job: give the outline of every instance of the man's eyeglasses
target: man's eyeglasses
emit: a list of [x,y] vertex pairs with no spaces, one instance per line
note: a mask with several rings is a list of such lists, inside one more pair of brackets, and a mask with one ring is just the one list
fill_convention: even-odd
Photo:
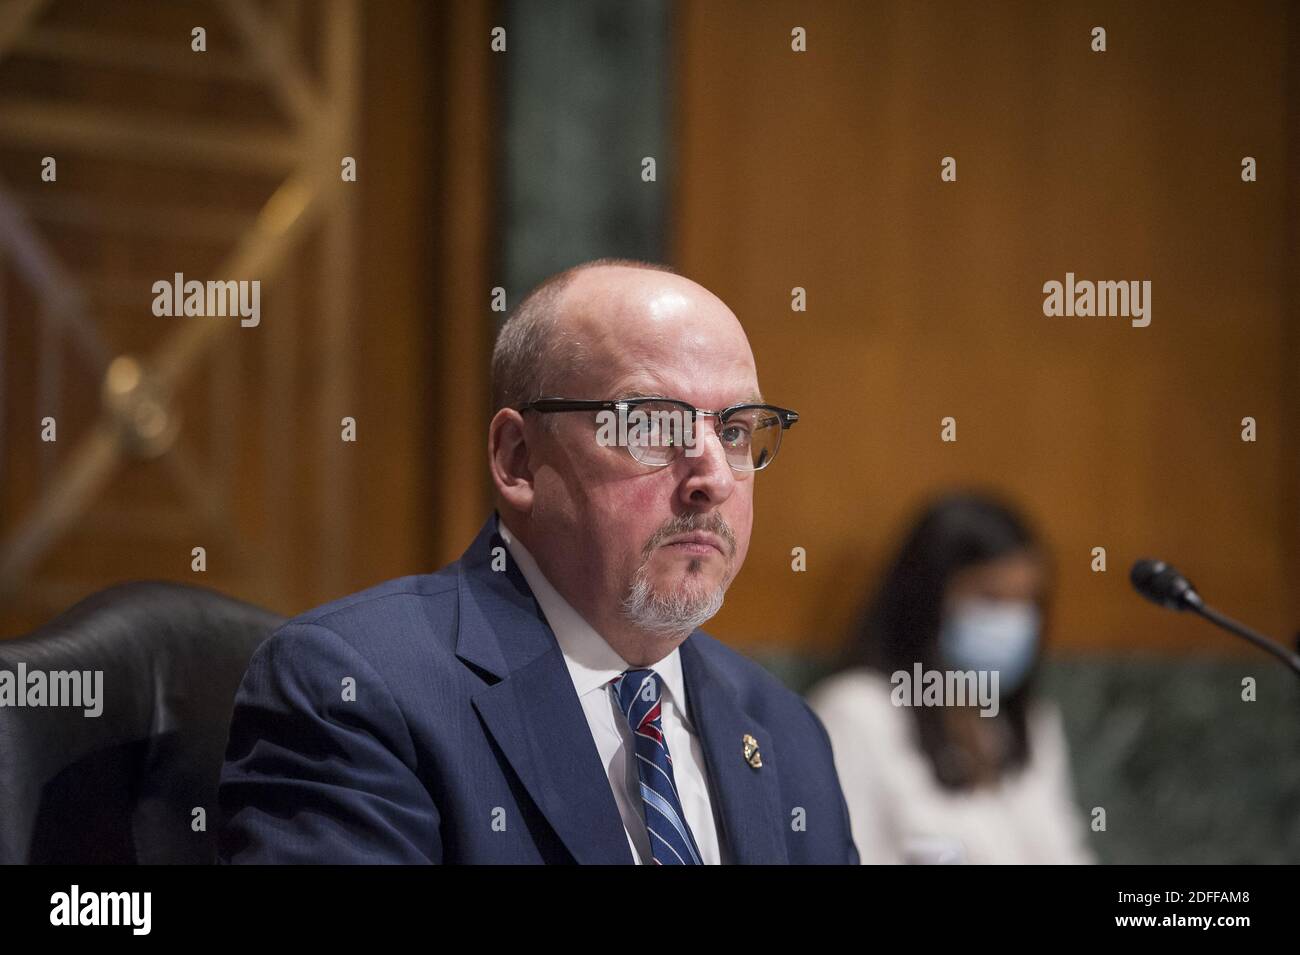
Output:
[[617,440],[604,440],[600,443],[623,443],[634,459],[649,466],[662,467],[672,462],[683,449],[696,447],[694,427],[699,416],[709,416],[717,419],[716,430],[729,463],[736,471],[758,471],[770,464],[780,446],[783,432],[798,420],[799,415],[794,411],[762,403],[739,403],[717,411],[698,409],[683,400],[660,397],[637,397],[612,400],[593,400],[558,398],[541,398],[518,406],[516,410],[543,413],[566,412],[604,412],[601,433],[609,437],[607,427],[615,427]]

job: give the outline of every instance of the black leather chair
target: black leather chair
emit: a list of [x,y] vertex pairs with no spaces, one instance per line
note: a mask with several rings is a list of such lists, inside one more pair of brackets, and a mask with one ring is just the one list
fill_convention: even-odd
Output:
[[[21,662],[28,671],[102,671],[102,714],[88,718],[82,708],[0,706],[0,863],[109,864],[214,863],[219,820],[216,793],[236,690],[254,650],[283,620],[277,615],[209,589],[159,581],[120,584],[91,595],[28,636],[0,642],[0,669],[16,673]],[[204,809],[206,827],[194,831],[198,808]]]

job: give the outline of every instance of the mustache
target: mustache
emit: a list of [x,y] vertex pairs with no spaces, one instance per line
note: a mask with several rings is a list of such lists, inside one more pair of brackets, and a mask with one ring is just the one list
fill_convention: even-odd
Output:
[[652,537],[643,550],[643,558],[648,559],[651,553],[669,539],[686,533],[703,532],[715,534],[725,543],[728,558],[734,557],[736,548],[736,538],[734,532],[724,518],[716,512],[707,513],[690,513],[676,516],[660,528]]

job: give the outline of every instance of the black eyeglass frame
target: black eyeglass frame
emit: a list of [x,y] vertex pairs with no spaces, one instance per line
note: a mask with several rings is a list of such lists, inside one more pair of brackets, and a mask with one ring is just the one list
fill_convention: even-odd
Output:
[[[641,405],[651,403],[666,403],[675,405],[690,413],[693,425],[701,415],[718,417],[720,427],[724,427],[728,418],[738,412],[750,409],[761,409],[774,413],[781,424],[782,433],[799,420],[799,414],[795,411],[766,403],[754,402],[743,402],[731,405],[719,410],[698,409],[684,400],[660,396],[638,396],[629,398],[605,400],[595,399],[574,399],[558,397],[544,397],[516,406],[515,410],[522,412],[530,410],[542,413],[592,411],[615,411],[624,416]],[[763,465],[750,469],[733,469],[751,472],[764,469],[774,460],[781,443],[778,439],[777,448]],[[668,466],[666,461],[663,465],[646,465],[651,466]]]

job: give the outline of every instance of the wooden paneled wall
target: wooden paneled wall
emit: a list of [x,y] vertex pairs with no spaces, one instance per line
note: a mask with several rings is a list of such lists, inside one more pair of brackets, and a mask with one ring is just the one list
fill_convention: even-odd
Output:
[[[1212,604],[1282,638],[1298,628],[1297,297],[1300,158],[1297,117],[1300,17],[1283,3],[752,3],[718,0],[677,7],[678,82],[674,262],[729,303],[750,333],[765,394],[803,414],[776,466],[759,477],[755,534],[747,564],[713,629],[735,645],[786,645],[814,651],[836,647],[915,509],[929,495],[955,485],[990,485],[1019,501],[1048,537],[1059,572],[1053,641],[1058,648],[1237,651],[1233,638],[1143,602],[1128,587],[1127,569],[1139,555],[1163,556],[1184,570]],[[1069,272],[1084,280],[1151,280],[1151,323],[1137,328],[1124,318],[1045,317],[1043,284]],[[791,547],[807,548],[808,572],[791,573]],[[807,289],[807,312],[791,312],[791,288]],[[939,440],[943,417],[956,418],[957,442]],[[1090,570],[1093,547],[1106,547],[1107,572]],[[1258,160],[1258,182],[1241,181],[1245,156]],[[807,31],[807,53],[790,50],[795,26]],[[945,156],[957,160],[957,181],[940,181]],[[1258,440],[1243,443],[1241,420],[1256,419]],[[1090,50],[1095,26],[1108,32],[1105,53]]]

